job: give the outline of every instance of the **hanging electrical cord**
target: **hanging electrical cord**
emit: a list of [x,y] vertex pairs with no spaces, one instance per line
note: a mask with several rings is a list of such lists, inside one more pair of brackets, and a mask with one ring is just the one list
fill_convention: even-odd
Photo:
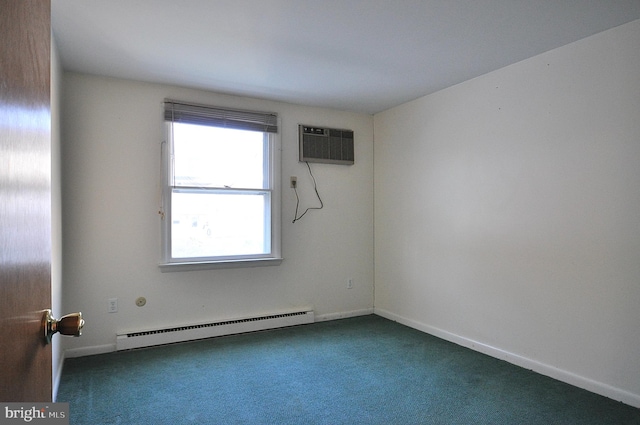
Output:
[[294,218],[292,222],[293,223],[300,220],[309,210],[318,210],[323,208],[323,202],[319,194],[317,187],[317,183],[315,178],[313,175],[309,162],[305,161],[309,171],[309,173],[313,181],[314,186],[314,190],[318,199],[320,203],[320,207],[310,207],[305,210],[299,217],[298,215],[299,205],[300,201],[297,190],[297,184],[293,187],[296,197],[296,206],[295,211]]

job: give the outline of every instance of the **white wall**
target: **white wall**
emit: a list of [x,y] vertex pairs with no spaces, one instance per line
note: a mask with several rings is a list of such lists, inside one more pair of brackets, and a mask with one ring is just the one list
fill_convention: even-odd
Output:
[[[50,67],[51,77],[51,164],[51,215],[52,247],[51,270],[51,307],[54,317],[58,318],[65,313],[61,311],[62,305],[62,230],[61,157],[60,153],[61,135],[60,125],[61,105],[61,85],[63,72],[60,62],[56,45],[52,34]],[[52,388],[54,401],[56,396],[64,359],[60,336],[55,336],[52,341]]]
[[[63,106],[64,304],[65,311],[82,311],[87,322],[82,338],[64,340],[67,353],[80,355],[113,350],[117,332],[248,316],[310,306],[320,320],[373,312],[373,116],[230,96],[175,87],[65,73]],[[163,139],[162,100],[168,98],[227,107],[277,112],[282,120],[281,127],[283,204],[282,245],[284,260],[280,266],[237,269],[161,273],[157,265],[160,259],[159,185],[160,181],[160,144]],[[325,206],[323,210],[310,212],[299,222],[292,224],[295,202],[293,190],[289,188],[289,176],[297,175],[302,207],[315,205],[315,193],[305,164],[298,162],[298,123],[351,129],[355,131],[356,164],[352,166],[311,164]],[[119,313],[107,313],[108,298],[119,298]],[[146,307],[138,308],[134,302],[139,295],[147,298]],[[348,278],[354,278],[354,289],[346,289]]]
[[375,312],[446,338],[640,407],[640,70],[640,20],[621,26],[384,112],[374,116],[375,157]]

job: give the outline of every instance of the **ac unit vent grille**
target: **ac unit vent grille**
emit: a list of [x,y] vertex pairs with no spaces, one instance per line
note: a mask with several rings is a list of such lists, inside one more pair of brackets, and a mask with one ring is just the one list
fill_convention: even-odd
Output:
[[299,160],[303,162],[308,162],[338,164],[342,164],[349,165],[354,164],[354,132],[350,130],[335,129],[318,127],[303,125],[299,125]]

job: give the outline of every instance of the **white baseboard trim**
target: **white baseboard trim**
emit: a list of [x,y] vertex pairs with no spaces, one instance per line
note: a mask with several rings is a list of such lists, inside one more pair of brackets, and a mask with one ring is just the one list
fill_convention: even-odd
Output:
[[325,321],[336,320],[346,318],[356,317],[359,316],[370,315],[374,313],[374,308],[367,308],[369,309],[356,310],[347,312],[333,313],[321,315],[315,315],[315,322],[320,322]]
[[104,345],[84,347],[64,350],[64,358],[72,358],[81,357],[99,354],[103,354],[112,352],[116,351],[116,344],[108,344]]
[[640,409],[640,395],[596,381],[550,365],[528,358],[458,335],[400,316],[383,309],[374,308],[374,314],[388,319],[456,344],[505,361],[515,365],[589,391]]
[[[64,358],[73,358],[108,353],[116,351],[116,344],[105,344],[107,345],[92,346],[69,349],[65,350],[63,354]],[[319,322],[360,316],[373,314],[374,312],[373,308],[357,310],[347,312],[333,313],[322,315],[315,315],[314,321]]]

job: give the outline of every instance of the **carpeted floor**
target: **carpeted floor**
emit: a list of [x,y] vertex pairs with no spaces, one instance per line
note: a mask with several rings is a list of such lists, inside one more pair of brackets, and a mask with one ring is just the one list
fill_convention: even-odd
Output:
[[69,359],[65,363],[57,401],[70,403],[71,424],[156,424],[350,424],[406,425],[411,424],[598,424],[640,424],[640,410],[588,392],[447,342],[374,315],[263,332],[232,336],[146,349]]

